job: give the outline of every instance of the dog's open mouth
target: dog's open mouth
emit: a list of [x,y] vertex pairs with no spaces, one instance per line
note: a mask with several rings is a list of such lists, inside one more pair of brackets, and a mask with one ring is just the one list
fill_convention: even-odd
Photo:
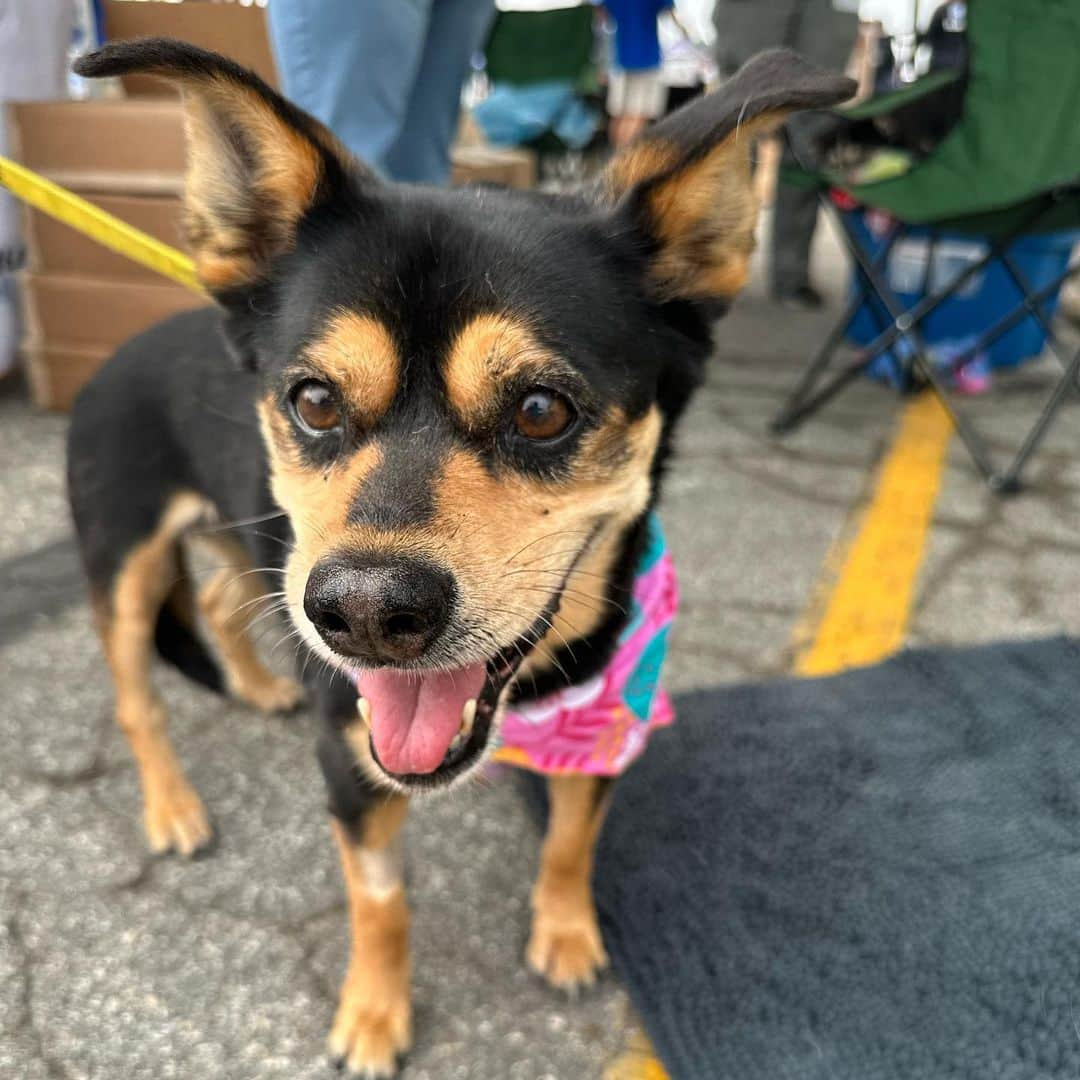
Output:
[[520,664],[523,653],[516,649],[504,650],[488,661],[449,671],[411,671],[387,668],[357,672],[355,677],[359,695],[358,710],[368,729],[371,752],[376,764],[393,780],[412,789],[444,785],[468,769],[486,750],[502,692]]
[[488,659],[448,671],[383,668],[353,672],[359,696],[358,711],[368,730],[371,755],[378,768],[397,784],[415,790],[444,786],[473,767],[487,749],[503,692],[543,634],[559,607],[565,584],[603,522],[598,520],[529,631]]

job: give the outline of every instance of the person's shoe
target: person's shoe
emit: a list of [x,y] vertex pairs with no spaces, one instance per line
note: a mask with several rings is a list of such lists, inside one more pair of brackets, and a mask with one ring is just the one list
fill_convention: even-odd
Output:
[[814,312],[819,310],[823,307],[824,301],[822,295],[808,283],[790,291],[778,291],[774,293],[774,299],[782,306],[789,309],[804,312]]

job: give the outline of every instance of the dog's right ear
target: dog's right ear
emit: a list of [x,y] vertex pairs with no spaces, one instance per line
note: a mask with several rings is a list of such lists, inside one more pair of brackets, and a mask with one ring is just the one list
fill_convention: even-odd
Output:
[[638,236],[648,256],[650,286],[661,299],[708,303],[730,300],[747,282],[758,210],[751,169],[751,149],[757,137],[775,128],[793,110],[832,106],[850,97],[857,87],[852,80],[817,68],[789,50],[777,49],[756,55],[716,91],[699,98],[662,119],[612,159],[594,194],[600,203],[613,211],[619,232]]
[[156,75],[177,84],[182,93],[188,149],[185,189],[185,229],[201,282],[219,298],[267,277],[274,259],[290,249],[301,218],[344,182],[377,182],[376,177],[357,162],[324,126],[285,100],[250,71],[221,56],[175,40],[150,38],[110,44],[77,60],[74,71],[85,77],[122,75],[135,72]]

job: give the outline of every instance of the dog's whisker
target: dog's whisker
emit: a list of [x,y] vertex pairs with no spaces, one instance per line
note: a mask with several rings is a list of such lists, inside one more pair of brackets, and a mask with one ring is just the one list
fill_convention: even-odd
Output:
[[292,547],[291,542],[287,540],[269,533],[257,530],[253,530],[251,535],[277,543],[288,551],[291,551]]
[[274,600],[279,606],[286,596],[285,592],[280,590],[275,590],[252,598],[240,604],[232,610],[226,618],[225,623],[229,623],[240,614],[255,605],[270,600]]
[[252,568],[248,562],[236,563],[215,562],[211,565],[186,570],[174,580],[178,581],[184,578],[198,578],[217,573],[223,570],[244,570],[250,573],[256,573],[260,572],[270,574],[276,573],[281,574],[285,572],[280,568],[274,567],[258,567]]
[[[534,558],[520,565],[515,572],[522,570],[526,570],[542,560],[547,559],[565,556],[572,556],[576,557],[581,551],[581,547],[573,547],[550,552],[546,552],[538,555]],[[579,535],[590,535],[589,533]]]
[[299,681],[303,683],[312,657],[314,654],[309,645],[308,646],[305,638],[301,635],[302,644],[307,645],[307,650],[299,675]]
[[241,528],[286,516],[286,511],[280,509],[224,523],[219,523],[196,528],[192,530],[193,534],[214,534],[237,528]]
[[522,554],[530,548],[541,542],[560,536],[585,535],[589,535],[589,530],[577,531],[564,531],[556,530],[534,539],[519,549],[505,561],[505,565],[511,565]]
[[[567,671],[553,654],[543,646],[540,639],[534,637],[531,642],[532,649],[557,668],[566,680],[568,685],[572,684],[572,679]],[[489,610],[497,611],[503,614],[508,614],[524,620],[529,618],[526,613],[502,608],[493,608]],[[547,618],[541,614],[539,618],[551,629],[555,629]],[[526,658],[522,653],[517,641],[513,642],[524,662]],[[564,636],[563,641],[569,646]]]
[[245,628],[245,632],[251,634],[256,626],[265,621],[281,614],[287,611],[287,603],[279,602],[266,610],[258,613],[251,619]]
[[[628,614],[626,609],[609,598],[594,595],[563,587],[562,594],[576,600],[592,613],[600,615],[608,614],[607,607],[624,615]],[[519,585],[516,587],[526,591],[538,592],[547,595],[550,591],[542,585]]]
[[[574,662],[577,663],[577,659],[569,642],[564,635],[547,616],[542,613],[536,618],[553,632],[559,636]],[[508,614],[515,615],[520,618],[527,618],[526,614],[506,609],[492,609]],[[570,628],[573,633],[579,633],[571,626]]]
[[[566,576],[570,579],[580,576],[595,578],[610,584],[608,574],[576,568],[555,568],[533,567],[523,567],[516,570],[510,571],[502,575],[503,579],[526,573],[542,573],[551,575]],[[631,591],[627,588],[622,591]]]
[[545,616],[541,615],[540,618],[550,629],[554,633],[556,633],[569,653],[571,658],[575,664],[578,662],[571,645],[564,635],[555,625],[552,621]]
[[[274,573],[283,574],[285,571],[272,567],[253,567],[235,575],[228,580],[226,586],[232,585],[246,577],[256,574],[270,574]],[[222,567],[213,568],[219,571]]]
[[[573,597],[583,601],[591,601],[614,609],[623,614],[627,614],[627,609],[607,596],[590,592],[565,585],[560,590],[561,594]],[[547,587],[542,584],[520,584],[514,587],[535,591],[548,591]]]
[[302,643],[302,633],[297,629],[293,629],[284,634],[274,646],[269,651],[271,656],[274,657],[279,649],[285,644],[293,640],[298,641],[294,649],[294,653],[298,653]]

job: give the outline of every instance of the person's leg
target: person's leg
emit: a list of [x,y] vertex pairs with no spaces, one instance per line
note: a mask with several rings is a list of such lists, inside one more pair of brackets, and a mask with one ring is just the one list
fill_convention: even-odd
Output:
[[798,18],[792,23],[792,38],[786,43],[816,64],[827,69],[840,72],[844,70],[853,50],[859,22],[853,13],[838,11],[833,5],[832,0],[800,0]]
[[728,77],[753,56],[768,48],[790,44],[791,27],[796,19],[800,0],[717,0],[713,14],[713,21],[716,31],[715,57],[722,77]]
[[[808,292],[810,251],[818,214],[817,193],[780,184],[775,201],[771,247],[771,286],[773,294],[780,297],[813,296]],[[826,69],[842,71],[853,48],[857,25],[853,16],[835,10],[830,0],[802,0],[795,18],[789,24],[790,37],[785,43]],[[791,118],[787,124],[782,165],[793,165],[797,163],[791,148],[792,142],[800,158],[811,165],[816,159],[816,145],[833,124],[832,118],[822,113],[805,113]]]
[[[809,290],[809,267],[810,251],[818,214],[817,192],[779,183],[776,188],[770,244],[770,291],[778,298],[805,296],[814,302]],[[814,142],[828,126],[812,115],[789,118],[782,135],[784,140],[781,167],[798,165],[798,159],[792,149],[792,143],[804,162],[814,163]]]
[[402,129],[425,43],[431,0],[276,0],[267,7],[272,41],[284,95],[326,124],[352,152],[377,169],[394,175],[386,157]]
[[388,150],[385,158],[387,170],[395,179],[438,184],[445,183],[450,173],[449,150],[458,124],[461,90],[469,69],[469,60],[473,53],[482,47],[494,15],[493,0],[433,0],[421,58],[413,82],[406,111],[395,143]]
[[612,118],[610,128],[610,139],[613,146],[619,148],[633,140],[653,121],[664,114],[668,98],[668,88],[662,79],[660,69],[636,71],[612,71],[609,76],[608,111]]

